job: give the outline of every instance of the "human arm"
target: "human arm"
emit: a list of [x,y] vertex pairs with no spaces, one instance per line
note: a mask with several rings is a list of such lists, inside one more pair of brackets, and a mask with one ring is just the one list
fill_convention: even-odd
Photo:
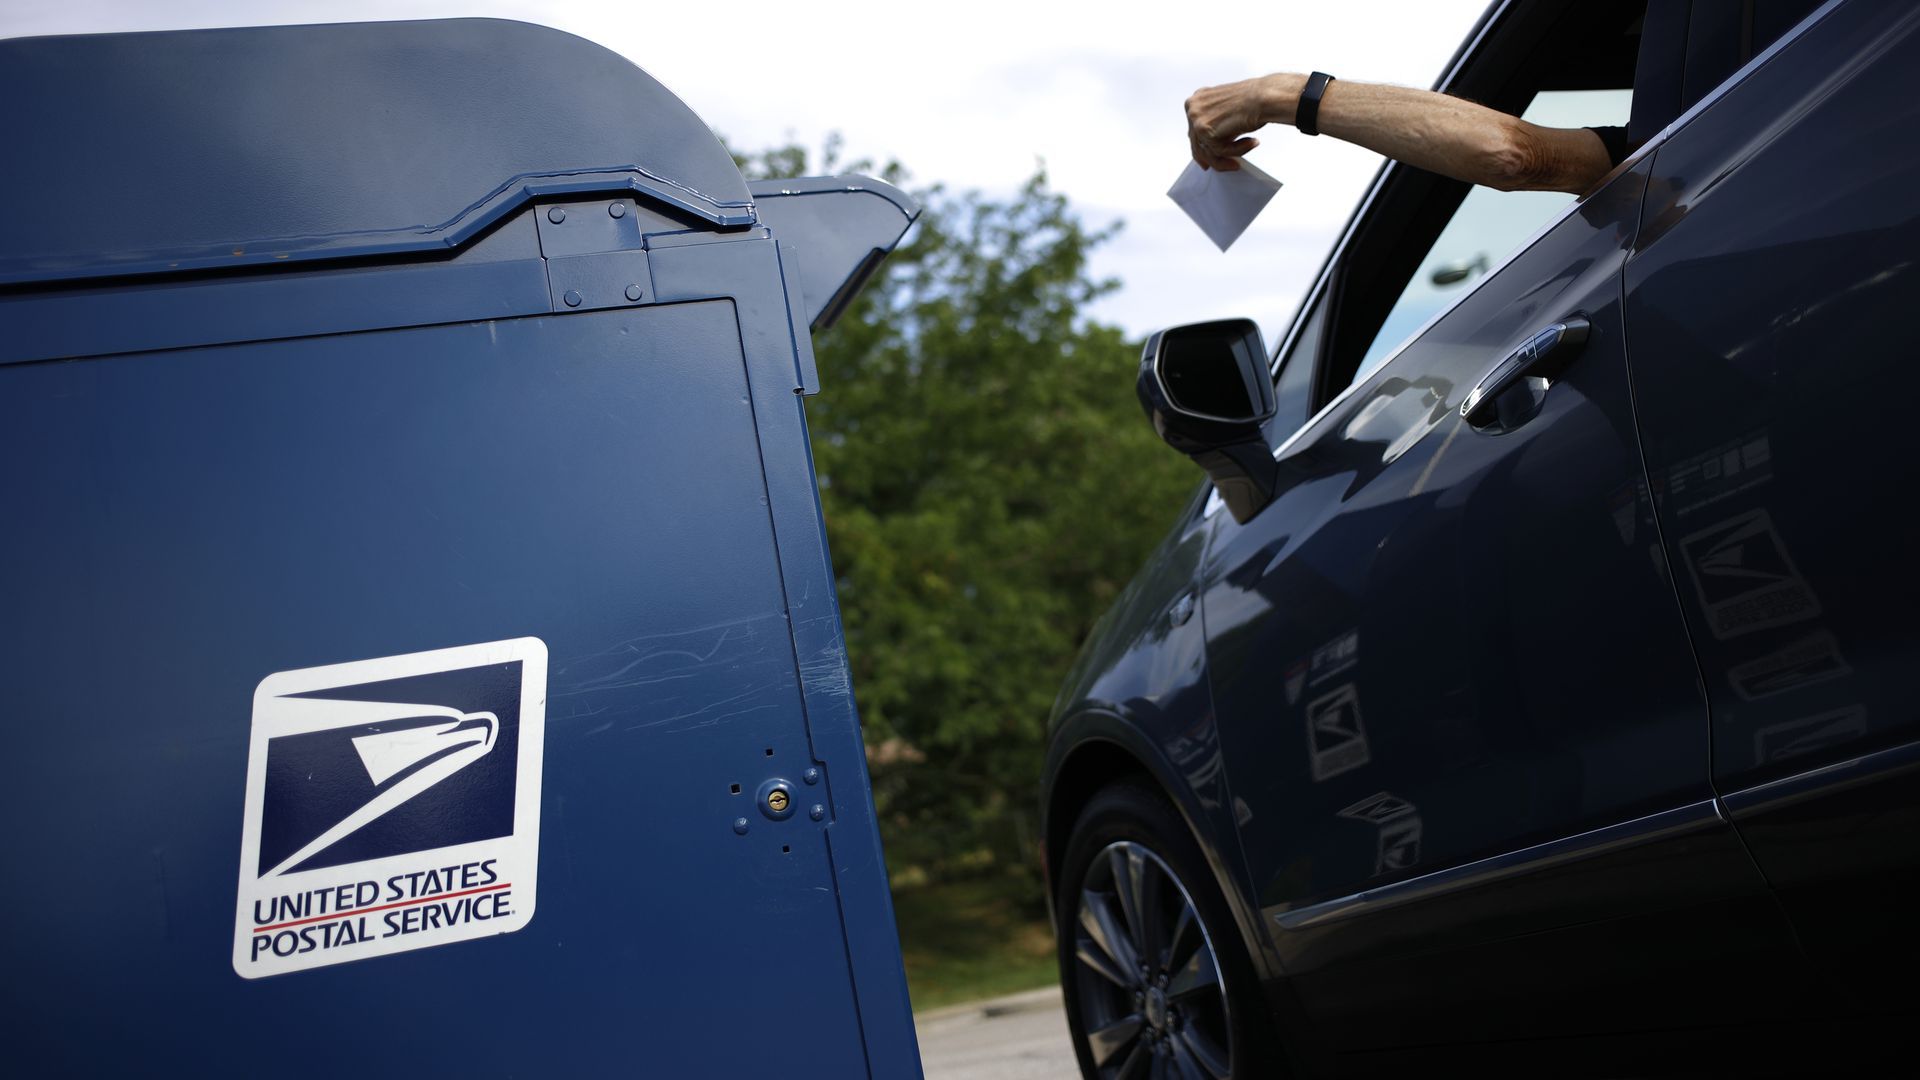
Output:
[[[1318,109],[1319,132],[1362,146],[1399,161],[1449,177],[1502,190],[1550,190],[1584,194],[1611,170],[1614,163],[1601,137],[1588,128],[1547,128],[1457,97],[1410,88],[1337,80],[1327,85]],[[1205,168],[1238,169],[1240,157],[1259,143],[1249,135],[1268,123],[1293,124],[1306,76],[1281,73],[1198,90],[1185,101],[1193,159]]]

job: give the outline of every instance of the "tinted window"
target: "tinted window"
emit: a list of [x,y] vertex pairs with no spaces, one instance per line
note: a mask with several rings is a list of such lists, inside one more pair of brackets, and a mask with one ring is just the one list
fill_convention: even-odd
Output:
[[1300,328],[1286,354],[1281,358],[1276,387],[1276,412],[1270,427],[1270,434],[1276,443],[1288,437],[1311,417],[1313,409],[1314,370],[1327,321],[1328,306],[1322,293],[1311,298],[1312,310],[1304,316]]

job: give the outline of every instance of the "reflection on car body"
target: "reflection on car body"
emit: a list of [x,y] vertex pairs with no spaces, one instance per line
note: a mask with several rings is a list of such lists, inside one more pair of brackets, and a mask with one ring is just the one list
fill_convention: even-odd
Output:
[[1379,792],[1339,811],[1339,816],[1372,824],[1378,828],[1374,862],[1374,874],[1383,874],[1408,868],[1418,864],[1423,825],[1419,814],[1413,805],[1386,792]]

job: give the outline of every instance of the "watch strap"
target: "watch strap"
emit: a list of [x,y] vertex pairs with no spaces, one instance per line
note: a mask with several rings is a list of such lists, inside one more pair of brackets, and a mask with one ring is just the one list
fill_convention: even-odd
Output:
[[1318,112],[1325,90],[1334,77],[1324,72],[1314,71],[1309,77],[1296,107],[1295,126],[1303,135],[1318,136]]

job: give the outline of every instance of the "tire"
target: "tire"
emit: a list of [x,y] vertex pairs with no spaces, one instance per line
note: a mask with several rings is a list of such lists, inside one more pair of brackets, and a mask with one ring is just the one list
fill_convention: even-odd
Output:
[[1069,1025],[1081,1071],[1088,1080],[1221,1080],[1285,1075],[1265,1032],[1273,1025],[1234,922],[1199,847],[1175,809],[1162,794],[1138,782],[1122,782],[1098,791],[1079,814],[1061,861],[1055,900],[1059,965]]

